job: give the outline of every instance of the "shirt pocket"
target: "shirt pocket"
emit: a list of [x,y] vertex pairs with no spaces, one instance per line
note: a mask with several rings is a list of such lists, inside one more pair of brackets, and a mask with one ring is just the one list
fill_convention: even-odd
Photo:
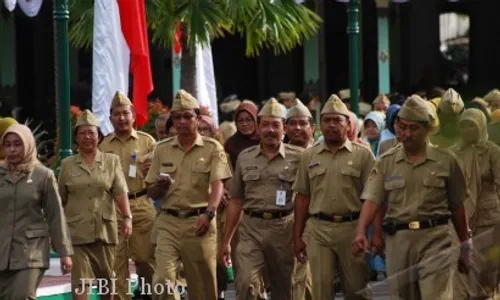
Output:
[[342,186],[346,188],[348,188],[359,187],[360,181],[361,172],[360,171],[355,169],[356,168],[343,168],[341,169],[342,179]]
[[194,187],[205,188],[205,186],[208,192],[208,190],[210,175],[210,163],[205,161],[196,161],[192,166],[192,171],[191,176],[192,180],[192,184]]
[[389,205],[394,204],[402,203],[405,196],[404,193],[406,184],[404,179],[402,178],[400,179],[388,180],[384,181],[384,189],[387,195],[387,198]]
[[[29,229],[25,231],[26,244],[26,248],[28,253],[28,259],[32,262],[37,262],[41,263],[45,259],[44,254],[47,254],[49,251],[49,245],[48,230],[44,229]],[[43,251],[39,250],[43,249]]]
[[449,176],[447,173],[438,173],[434,176],[432,175],[424,179],[423,184],[425,188],[424,192],[425,196],[423,199],[424,202],[428,202],[430,204],[438,205],[444,203],[448,204],[446,185],[447,180]]
[[319,185],[323,180],[325,176],[326,172],[326,168],[318,166],[311,168],[308,169],[308,174],[310,182],[311,187],[313,187]]

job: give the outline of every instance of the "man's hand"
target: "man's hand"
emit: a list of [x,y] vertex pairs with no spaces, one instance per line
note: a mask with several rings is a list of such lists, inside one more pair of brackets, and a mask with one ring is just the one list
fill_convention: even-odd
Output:
[[471,266],[471,243],[467,242],[463,242],[465,243],[460,246],[460,253],[458,261],[458,269],[460,273],[468,274],[470,270]]
[[307,256],[306,245],[302,238],[295,238],[293,243],[294,253],[296,257],[299,262],[304,263],[307,261]]
[[226,268],[227,266],[228,268],[231,257],[231,248],[230,243],[224,243],[221,247],[219,255],[221,261]]
[[367,238],[366,234],[358,233],[356,233],[355,237],[352,243],[352,253],[355,255],[359,255],[363,253],[370,253],[370,244]]
[[171,185],[172,183],[172,179],[169,177],[160,176],[158,179],[156,184],[163,189],[167,190]]
[[384,238],[380,233],[376,233],[374,232],[372,237],[371,240],[371,245],[376,255],[377,254],[381,256],[381,257],[385,257],[384,248],[385,241],[384,243]]
[[229,191],[226,189],[224,189],[224,191],[223,195],[221,199],[220,205],[225,208],[229,204],[230,196]]
[[151,165],[151,161],[149,160],[148,160],[144,161],[145,162],[139,164],[139,167],[141,171],[144,176],[147,174],[149,170]]
[[130,237],[132,234],[132,220],[129,218],[124,218],[123,221],[121,231],[122,235],[126,238],[125,239],[131,238]]
[[61,270],[63,275],[70,273],[72,269],[72,262],[71,257],[67,256],[60,258],[60,264]]
[[196,235],[198,236],[202,236],[206,234],[209,228],[211,219],[210,221],[209,217],[205,214],[201,214],[198,219],[196,227]]

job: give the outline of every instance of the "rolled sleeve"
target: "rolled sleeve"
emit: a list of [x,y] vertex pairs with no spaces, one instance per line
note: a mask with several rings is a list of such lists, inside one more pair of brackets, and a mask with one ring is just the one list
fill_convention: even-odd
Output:
[[231,171],[228,162],[226,154],[223,149],[219,144],[218,146],[212,153],[211,165],[210,170],[210,176],[209,180],[211,184],[216,181],[220,181],[225,180],[232,177]]
[[232,185],[230,190],[232,199],[233,198],[237,198],[243,200],[244,198],[244,183],[242,179],[241,169],[241,165],[239,160],[237,160],[234,175],[232,179]]
[[294,183],[292,188],[295,193],[299,193],[305,195],[310,195],[310,185],[308,173],[308,160],[306,156],[306,153],[303,153],[300,158],[298,166],[296,175],[296,179]]
[[154,150],[153,154],[153,158],[151,164],[151,165],[145,179],[145,182],[151,184],[156,183],[158,177],[161,164],[160,162],[159,155],[159,151]]
[[455,156],[450,155],[450,175],[448,178],[447,186],[448,194],[448,200],[450,208],[453,210],[463,204],[467,196],[466,184],[464,175]]
[[384,176],[381,166],[380,160],[377,160],[374,165],[371,169],[365,184],[363,192],[360,199],[370,201],[380,205],[385,202]]
[[128,193],[128,189],[125,177],[122,170],[121,165],[121,164],[118,157],[116,157],[114,162],[115,174],[111,188],[112,194],[115,197],[123,193]]

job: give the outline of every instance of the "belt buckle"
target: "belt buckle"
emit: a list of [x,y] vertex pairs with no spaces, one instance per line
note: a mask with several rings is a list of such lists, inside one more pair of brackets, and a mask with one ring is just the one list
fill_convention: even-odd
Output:
[[420,222],[418,221],[411,221],[413,222],[409,222],[409,229],[412,230],[419,230],[420,228]]
[[341,223],[343,220],[343,216],[334,215],[333,217],[333,221],[337,223]]
[[188,212],[186,211],[178,211],[178,217],[181,218],[186,218],[188,214]]
[[272,219],[273,218],[273,214],[269,212],[264,212],[262,215],[263,219],[268,220]]

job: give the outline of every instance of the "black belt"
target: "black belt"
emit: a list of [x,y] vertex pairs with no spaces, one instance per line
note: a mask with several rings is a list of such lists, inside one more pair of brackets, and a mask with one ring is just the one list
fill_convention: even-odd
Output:
[[360,215],[360,212],[354,212],[342,215],[329,214],[321,212],[316,214],[310,215],[313,217],[321,220],[333,222],[337,223],[350,222],[358,220]]
[[198,208],[200,209],[184,210],[162,209],[160,210],[165,213],[179,218],[183,218],[183,219],[201,215],[202,214],[206,211],[206,208]]
[[135,199],[143,196],[147,194],[147,190],[145,189],[136,193],[129,193],[127,194],[130,201],[130,199]]
[[285,217],[293,213],[293,209],[289,209],[291,210],[268,211],[264,211],[266,212],[260,211],[256,211],[244,210],[244,213],[249,216],[252,217],[260,218],[266,220],[276,219],[280,218]]
[[441,216],[439,217],[432,218],[421,220],[408,222],[404,222],[395,220],[385,220],[383,224],[383,230],[389,235],[394,235],[397,231],[402,230],[415,230],[431,228],[444,225],[447,225],[450,218],[449,216]]

